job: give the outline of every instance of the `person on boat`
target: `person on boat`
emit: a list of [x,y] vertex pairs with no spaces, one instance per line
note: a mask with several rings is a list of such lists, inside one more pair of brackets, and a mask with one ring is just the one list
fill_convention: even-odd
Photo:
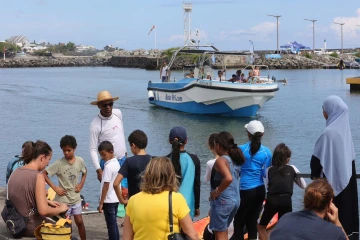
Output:
[[45,179],[42,173],[41,173],[49,163],[52,156],[52,148],[45,142],[39,140],[34,143],[34,142],[23,151],[22,155],[25,165],[22,167],[16,169],[11,175],[9,179],[7,188],[8,192],[8,198],[19,214],[28,218],[26,225],[27,229],[22,235],[22,237],[34,237],[34,230],[44,221],[46,216],[53,216],[64,213],[68,210],[68,206],[55,201],[46,200]]
[[173,163],[176,174],[180,183],[179,193],[183,195],[190,209],[190,215],[192,219],[200,215],[200,211],[199,207],[200,203],[200,182],[201,172],[200,161],[198,157],[185,151],[185,146],[187,143],[187,136],[185,128],[178,126],[173,128],[172,128],[169,134],[169,142],[172,146],[172,152],[166,157],[169,157]]
[[228,81],[233,83],[236,82],[236,76],[237,75],[233,74],[231,79],[228,80]]
[[186,78],[194,78],[194,71],[192,70],[191,69],[190,74],[187,75]]
[[226,80],[224,75],[223,77],[223,71],[219,70],[218,73],[218,75],[216,79],[217,80],[221,82],[221,81],[225,81]]
[[240,204],[239,183],[239,169],[245,160],[242,152],[234,141],[233,136],[228,132],[220,132],[215,139],[215,150],[217,155],[219,156],[216,160],[212,169],[211,177],[210,208],[210,218],[209,229],[213,231],[217,240],[223,240],[228,239],[228,228],[232,221],[237,211]]
[[[103,141],[110,141],[114,146],[114,153],[115,157],[119,160],[120,166],[124,162],[126,158],[127,152],[124,133],[122,113],[119,109],[113,109],[114,100],[115,101],[119,99],[119,97],[112,97],[109,91],[102,91],[98,93],[96,101],[91,102],[91,105],[97,105],[101,112],[95,117],[91,123],[90,128],[89,146],[90,156],[95,169],[97,174],[97,178],[101,183],[102,175],[102,171],[104,167],[105,162],[101,159],[99,163],[98,148],[99,144]],[[124,184],[127,181],[123,181],[123,186]]]
[[169,80],[169,76],[170,74],[167,63],[166,62],[165,60],[163,63],[163,64],[160,69],[160,78],[162,81],[163,82],[168,82]]
[[180,229],[192,240],[199,240],[198,233],[195,231],[192,220],[189,214],[190,210],[183,195],[178,190],[178,182],[174,167],[170,159],[166,157],[156,157],[151,159],[145,170],[142,177],[142,181],[140,187],[141,192],[131,197],[126,208],[126,213],[123,234],[123,240],[167,239],[170,234],[169,217],[169,194],[171,191],[172,199],[173,233],[180,233]]
[[208,80],[212,80],[211,75],[210,71],[209,73],[208,71],[206,74],[206,79]]
[[14,156],[14,158],[8,162],[6,173],[6,184],[7,184],[11,174],[16,169],[25,165],[23,157],[23,152],[30,147],[32,147],[32,141],[26,141],[28,142],[24,142],[22,146],[22,154]]
[[213,154],[215,158],[208,161],[207,162],[206,167],[205,180],[206,182],[210,182],[211,174],[213,166],[217,158],[219,158],[215,150],[215,140],[218,134],[219,133],[213,133],[209,136],[208,143],[207,142],[209,150],[213,153]]
[[296,240],[300,239],[307,240],[330,240],[328,239],[337,240],[344,240],[349,239],[346,235],[340,219],[339,221],[338,210],[333,201],[334,193],[332,186],[328,183],[326,179],[316,179],[306,187],[303,201],[304,205],[304,210],[296,212],[287,213],[281,218],[272,231],[270,235],[270,240],[281,240],[285,239],[290,240]]
[[348,106],[343,101],[340,97],[333,95],[326,98],[323,104],[323,114],[326,121],[326,128],[315,144],[314,152],[311,159],[311,175],[312,179],[323,177],[327,179],[334,189],[334,197],[333,202],[339,210],[339,218],[346,232],[350,239],[359,239],[359,222],[358,199],[355,160],[355,152],[350,127]]
[[243,73],[241,73],[240,79],[237,81],[240,83],[246,83],[247,81],[246,77],[245,79],[245,74]]
[[266,228],[269,223],[275,214],[278,213],[278,219],[288,212],[292,212],[292,198],[294,181],[300,188],[305,189],[306,187],[306,183],[304,179],[296,176],[300,171],[293,165],[288,165],[291,157],[291,150],[283,143],[279,143],[276,147],[273,153],[272,162],[272,166],[266,170],[267,196],[266,201],[262,215],[259,223],[257,227],[259,234],[259,240],[267,240],[268,238]]
[[256,83],[260,83],[259,78],[259,77],[254,75],[254,71],[249,71],[249,76],[247,80],[247,83],[256,84]]
[[242,70],[237,70],[236,73],[236,81],[240,81],[242,72]]
[[256,76],[260,76],[260,73],[259,66],[255,66],[255,69],[253,69],[253,75]]
[[143,131],[139,130],[135,130],[129,135],[128,140],[130,147],[131,151],[134,156],[127,158],[119,171],[117,176],[114,182],[114,188],[120,202],[121,202],[122,195],[119,187],[121,182],[123,178],[128,178],[128,198],[129,198],[141,191],[140,190],[141,174],[145,169],[151,159],[151,155],[146,153],[146,149],[148,141],[147,135]]
[[240,181],[240,195],[241,201],[240,206],[234,218],[234,234],[232,239],[239,240],[244,240],[244,227],[246,224],[248,231],[248,239],[257,239],[257,222],[265,197],[266,190],[264,184],[265,171],[271,164],[272,155],[270,150],[261,143],[264,132],[264,126],[260,121],[254,120],[245,125],[250,142],[240,146],[245,158],[245,163],[242,165],[240,173],[241,178]]

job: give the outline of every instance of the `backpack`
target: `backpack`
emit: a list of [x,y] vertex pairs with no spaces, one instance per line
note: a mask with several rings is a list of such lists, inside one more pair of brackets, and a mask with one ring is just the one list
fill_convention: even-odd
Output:
[[72,231],[71,225],[72,221],[62,218],[61,218],[55,223],[46,223],[45,221],[41,224],[35,229],[34,234],[37,240],[69,240],[71,239]]
[[14,170],[25,165],[23,160],[20,156],[16,155],[12,160],[8,162],[6,173],[6,183],[7,185],[10,176]]

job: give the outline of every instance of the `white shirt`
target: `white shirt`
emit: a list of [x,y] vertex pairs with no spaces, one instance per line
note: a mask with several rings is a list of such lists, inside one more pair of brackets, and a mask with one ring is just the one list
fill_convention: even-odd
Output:
[[207,162],[206,166],[205,181],[208,182],[211,180],[211,175],[212,169],[216,160],[217,159],[213,159],[208,161]]
[[95,117],[91,123],[90,128],[89,146],[90,156],[96,170],[100,168],[98,153],[98,149],[99,144],[103,141],[109,141],[113,144],[114,148],[114,155],[118,160],[124,157],[127,151],[126,146],[123,126],[122,115],[121,111],[118,109],[113,109],[111,117],[103,117],[100,113]]
[[[225,79],[226,81],[225,76],[221,76],[221,81],[225,81]],[[216,79],[216,80],[220,81],[220,77],[218,75]]]
[[167,76],[167,74],[168,66],[166,65],[167,66],[163,67],[162,66],[161,77],[166,76]]
[[112,159],[105,162],[102,177],[100,192],[100,197],[101,199],[102,190],[105,182],[109,182],[109,187],[104,203],[114,203],[119,202],[113,186],[114,181],[117,176],[118,172],[120,169],[120,165],[117,159],[115,158]]

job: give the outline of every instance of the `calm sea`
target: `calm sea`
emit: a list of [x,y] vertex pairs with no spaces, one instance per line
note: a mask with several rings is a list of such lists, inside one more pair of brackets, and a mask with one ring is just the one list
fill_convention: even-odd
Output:
[[[96,180],[94,168],[89,157],[88,146],[89,125],[98,112],[97,107],[90,105],[100,90],[110,90],[113,95],[121,98],[115,102],[115,108],[120,108],[123,114],[125,132],[126,138],[134,129],[141,129],[147,133],[149,140],[147,151],[153,155],[166,155],[172,150],[168,142],[168,132],[174,126],[181,125],[187,129],[189,141],[186,148],[189,152],[198,154],[202,164],[202,175],[204,174],[206,161],[213,157],[206,145],[207,138],[211,133],[226,130],[233,134],[238,144],[243,144],[248,140],[244,126],[252,118],[231,118],[191,115],[154,107],[147,103],[147,84],[149,80],[159,81],[159,72],[136,69],[98,67],[96,68],[50,68],[0,69],[0,101],[2,106],[1,129],[0,136],[2,153],[0,159],[2,166],[0,170],[1,181],[0,186],[5,187],[5,174],[7,162],[14,156],[21,152],[21,146],[24,141],[41,139],[47,141],[53,148],[53,161],[63,156],[59,144],[60,138],[66,134],[74,135],[78,142],[77,154],[85,159],[89,172],[82,194],[90,204],[90,209],[96,209],[98,200],[100,183]],[[281,85],[277,95],[260,109],[256,118],[264,123],[265,129],[263,144],[273,150],[278,143],[285,142],[293,152],[291,163],[295,165],[304,173],[310,173],[309,163],[315,143],[326,125],[322,115],[322,102],[328,95],[336,94],[345,100],[350,110],[350,119],[357,161],[360,159],[360,94],[349,93],[349,87],[346,83],[346,78],[360,75],[360,70],[273,70],[270,74],[278,79],[287,78],[289,82],[286,86]],[[208,210],[209,183],[203,183],[201,195],[201,216],[206,215]],[[293,199],[295,209],[301,209],[302,190],[296,187]],[[173,72],[172,77],[181,78],[183,72]],[[360,173],[360,163],[357,162],[357,172]]]

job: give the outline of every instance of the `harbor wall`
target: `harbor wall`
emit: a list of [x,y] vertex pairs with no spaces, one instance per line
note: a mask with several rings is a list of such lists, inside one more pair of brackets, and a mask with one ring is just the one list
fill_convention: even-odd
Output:
[[[89,66],[93,67],[98,66],[106,66],[130,68],[138,68],[150,70],[154,70],[159,69],[163,61],[171,61],[168,57],[159,58],[146,56],[115,56],[109,57],[89,56],[85,57],[65,56],[60,57],[29,57],[9,58],[5,60],[0,60],[0,68],[12,68],[35,67],[84,67]],[[294,55],[282,55],[282,59],[267,59],[261,56],[255,59],[255,64],[262,65],[268,65],[270,69],[304,69],[321,68],[327,64],[334,64],[339,60],[335,58],[320,58],[314,55],[313,59],[309,59],[302,56]],[[225,56],[224,58],[225,64],[227,68],[243,68],[244,66],[249,65],[249,57],[245,56]],[[171,69],[183,69],[184,66],[194,65],[194,57],[184,56],[179,56],[174,62]],[[215,63],[212,63],[211,58],[207,61],[209,65],[216,69],[220,69],[224,67],[220,62],[220,57],[217,57]]]

